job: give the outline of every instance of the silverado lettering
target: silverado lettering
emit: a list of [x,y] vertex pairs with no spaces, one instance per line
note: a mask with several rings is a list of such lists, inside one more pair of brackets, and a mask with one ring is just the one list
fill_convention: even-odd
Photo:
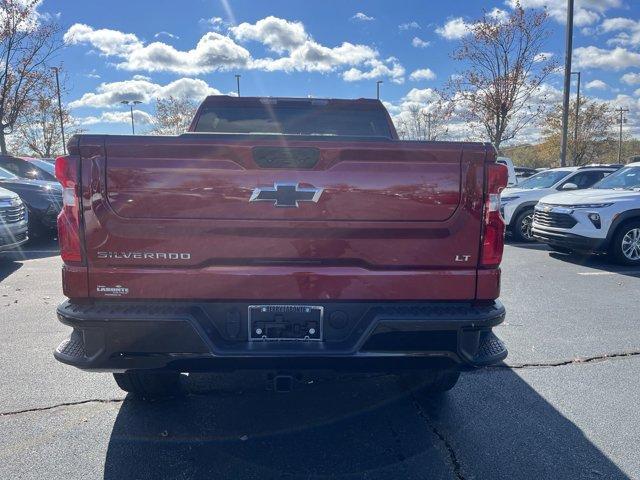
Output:
[[381,101],[211,96],[199,106],[188,132],[180,136],[76,135],[68,141],[68,155],[58,158],[55,171],[64,189],[64,205],[58,221],[66,301],[58,307],[58,317],[74,330],[55,352],[56,359],[86,370],[112,371],[122,389],[146,396],[175,392],[181,371],[254,369],[280,370],[321,369],[391,372],[417,369],[426,375],[426,387],[434,392],[453,388],[461,370],[500,362],[508,351],[491,329],[504,320],[505,310],[498,300],[504,229],[498,196],[507,183],[507,169],[496,162],[496,149],[485,143],[401,141]]
[[98,259],[157,259],[180,260],[189,260],[192,256],[188,253],[178,253],[156,252],[115,252],[97,251],[96,255]]

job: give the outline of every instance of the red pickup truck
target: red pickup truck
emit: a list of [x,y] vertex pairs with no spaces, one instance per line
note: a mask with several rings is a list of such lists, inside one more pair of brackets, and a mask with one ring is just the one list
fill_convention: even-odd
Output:
[[90,371],[112,371],[121,389],[145,396],[176,393],[183,372],[253,369],[269,370],[278,390],[290,388],[289,372],[307,369],[396,372],[409,369],[423,372],[428,390],[445,391],[454,386],[462,369],[497,363],[508,351],[491,329],[504,320],[505,310],[498,301],[504,225],[499,209],[499,193],[508,181],[506,167],[496,163],[496,151],[489,143],[400,141],[385,107],[378,100],[332,100],[325,99],[208,97],[198,109],[188,133],[178,136],[75,135],[69,142],[69,155],[56,159],[56,175],[63,186],[63,207],[58,223],[66,301],[56,309],[59,320],[74,330],[55,352],[57,360]]

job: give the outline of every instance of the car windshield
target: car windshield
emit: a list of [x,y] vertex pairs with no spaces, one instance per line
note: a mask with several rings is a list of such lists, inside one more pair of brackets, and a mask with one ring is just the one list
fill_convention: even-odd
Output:
[[608,176],[592,187],[598,189],[610,189],[633,190],[640,189],[640,166],[631,166],[623,168],[616,172]]
[[568,175],[570,172],[566,170],[549,170],[547,171],[541,172],[530,177],[518,184],[517,188],[528,189],[540,189],[549,188]]
[[0,167],[0,179],[17,179],[18,177],[12,173]]
[[51,175],[55,175],[55,165],[47,161],[39,159],[30,159],[29,162],[42,170],[43,170]]

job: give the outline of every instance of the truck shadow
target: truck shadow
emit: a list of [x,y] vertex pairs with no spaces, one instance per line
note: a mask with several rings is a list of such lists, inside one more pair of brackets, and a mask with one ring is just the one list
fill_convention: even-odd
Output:
[[640,278],[640,267],[626,266],[617,264],[607,255],[589,255],[585,254],[581,255],[576,253],[568,254],[550,251],[549,256],[557,260],[591,269],[596,269],[605,272],[615,273],[633,277]]
[[111,434],[105,462],[104,479],[153,478],[258,478],[263,479],[325,477],[385,479],[432,478],[524,479],[537,478],[591,478],[624,479],[628,478],[609,458],[588,440],[579,428],[560,413],[515,373],[507,368],[465,375],[454,391],[437,399],[429,399],[389,376],[362,378],[321,379],[286,394],[267,392],[257,386],[244,390],[228,388],[215,392],[192,394],[180,399],[146,403],[127,397],[120,409]]

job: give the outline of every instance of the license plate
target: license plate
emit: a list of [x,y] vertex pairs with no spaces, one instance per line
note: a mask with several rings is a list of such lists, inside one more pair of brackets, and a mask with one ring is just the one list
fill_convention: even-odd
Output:
[[248,319],[249,333],[248,337],[250,341],[322,341],[323,307],[319,306],[297,305],[256,305],[248,307]]

